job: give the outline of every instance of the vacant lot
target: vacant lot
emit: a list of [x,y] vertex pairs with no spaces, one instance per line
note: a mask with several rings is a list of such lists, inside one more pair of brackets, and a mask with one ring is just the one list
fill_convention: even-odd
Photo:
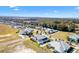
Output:
[[13,28],[12,28],[9,26],[4,24],[0,24],[0,35],[3,35],[15,33],[17,30]]
[[13,45],[17,46],[15,45],[20,45],[16,43],[19,43],[21,40],[20,41],[21,37],[19,37],[19,36],[16,32],[18,31],[16,29],[12,28],[8,25],[4,24],[0,24],[0,51],[1,49],[0,53],[3,49],[3,53],[4,52],[10,49],[9,45],[10,47],[10,44],[12,48]]
[[59,32],[52,34],[51,35],[51,40],[53,38],[62,40],[67,41],[68,35],[73,34],[75,33],[65,32],[59,31]]
[[47,52],[51,53],[53,51],[49,51],[51,50],[46,47],[48,46],[42,47],[40,47],[37,43],[32,41],[33,40],[26,40],[24,43],[24,46],[25,44],[26,48],[30,48],[39,53],[49,53]]

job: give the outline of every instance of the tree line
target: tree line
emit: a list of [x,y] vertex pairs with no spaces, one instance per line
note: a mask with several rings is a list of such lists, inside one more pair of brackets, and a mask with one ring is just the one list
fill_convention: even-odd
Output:
[[75,23],[72,22],[74,21],[70,21],[60,20],[42,20],[38,22],[38,25],[44,27],[54,29],[62,31],[73,32],[75,32],[75,27],[76,27]]

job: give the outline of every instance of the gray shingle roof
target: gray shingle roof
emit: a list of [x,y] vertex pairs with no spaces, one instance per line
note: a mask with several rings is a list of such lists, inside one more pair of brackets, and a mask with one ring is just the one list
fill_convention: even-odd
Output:
[[73,34],[75,35],[70,35],[69,38],[77,41],[78,39],[79,41],[79,35]]
[[35,41],[40,44],[44,44],[43,43],[48,41],[48,38],[46,36],[42,35],[38,35],[30,37]]
[[48,46],[54,47],[56,51],[61,52],[62,53],[70,48],[69,44],[68,44],[63,41],[52,41],[50,42],[49,42]]

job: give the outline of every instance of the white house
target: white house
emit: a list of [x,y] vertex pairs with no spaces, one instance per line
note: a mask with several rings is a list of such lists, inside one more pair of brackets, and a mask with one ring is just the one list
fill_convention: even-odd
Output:
[[50,34],[57,32],[59,30],[56,30],[48,28],[44,28],[45,31]]
[[42,35],[38,35],[34,36],[31,36],[31,39],[41,45],[45,44],[45,43],[49,42],[49,40],[46,36]]
[[73,42],[71,41],[73,41],[77,43],[79,42],[79,35],[75,34],[74,35],[70,35],[69,37],[69,41]]
[[32,35],[33,29],[31,28],[27,28],[20,34],[25,35]]
[[48,47],[49,47],[54,49],[54,52],[62,53],[71,52],[73,49],[70,47],[71,46],[63,41],[52,41],[48,43]]

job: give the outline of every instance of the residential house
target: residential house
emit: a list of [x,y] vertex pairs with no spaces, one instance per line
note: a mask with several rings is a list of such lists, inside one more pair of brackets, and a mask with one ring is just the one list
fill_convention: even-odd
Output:
[[24,35],[28,35],[28,36],[32,35],[33,29],[31,28],[27,28],[20,34]]
[[32,36],[31,39],[36,42],[40,45],[42,45],[48,42],[49,42],[49,40],[46,36],[42,35],[35,35],[37,36]]
[[71,45],[68,44],[63,41],[59,41],[61,40],[57,41],[52,41],[48,43],[48,47],[52,49],[54,51],[52,52],[61,53],[68,53],[73,51],[73,48],[69,46]]
[[79,35],[75,34],[74,35],[70,35],[69,37],[69,41],[72,42],[74,42],[79,43]]
[[45,31],[49,34],[51,34],[57,32],[59,30],[56,30],[48,28],[44,28]]

